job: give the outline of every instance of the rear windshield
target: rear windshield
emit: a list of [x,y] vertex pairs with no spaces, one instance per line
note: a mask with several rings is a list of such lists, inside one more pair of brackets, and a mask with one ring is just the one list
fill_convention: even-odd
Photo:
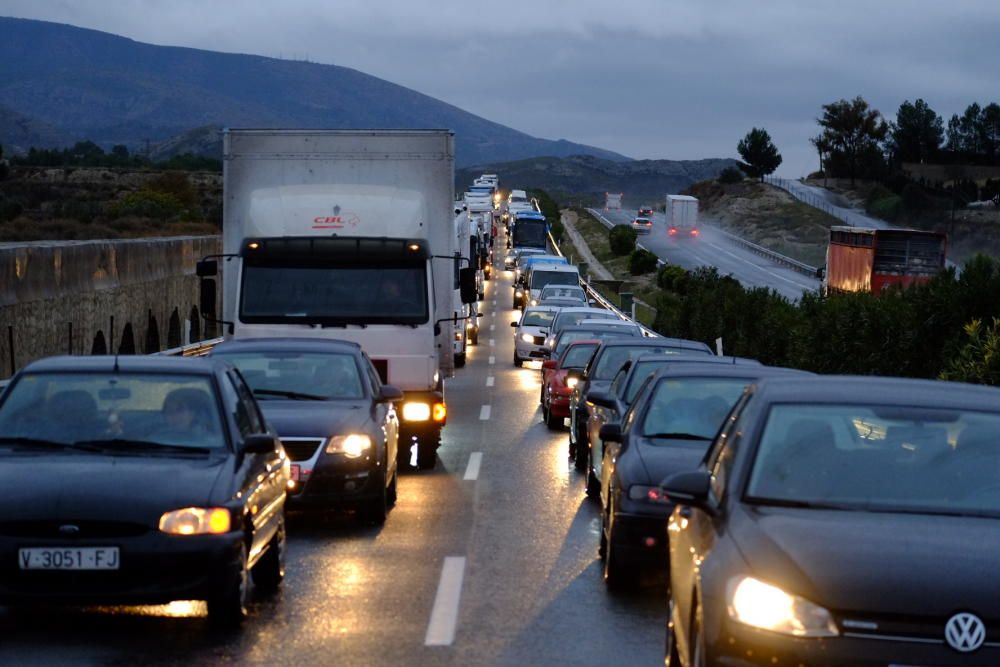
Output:
[[579,285],[579,278],[577,273],[572,271],[544,271],[536,270],[531,272],[531,289],[540,289],[545,286],[550,285]]
[[723,421],[749,382],[746,378],[674,378],[660,380],[649,397],[649,407],[643,420],[642,433],[651,438],[654,444],[661,444],[670,439],[697,440],[711,441],[719,430]]
[[633,328],[620,331],[602,330],[586,330],[567,332],[561,335],[558,342],[555,347],[554,354],[556,356],[560,355],[565,348],[573,342],[587,339],[606,340],[615,338],[619,338],[637,335],[637,329]]
[[303,400],[363,399],[364,395],[360,373],[354,355],[317,352],[261,351],[223,352],[216,354],[238,368],[253,391],[258,400],[284,399]]
[[580,344],[568,349],[562,357],[560,361],[560,367],[565,368],[584,369],[589,362],[598,346],[597,344],[588,345],[584,344]]
[[578,311],[574,312],[563,312],[559,314],[555,323],[555,330],[559,331],[567,327],[572,326],[586,319],[604,319],[615,320],[619,318],[611,311],[603,310],[593,310],[582,312]]
[[690,351],[676,348],[653,346],[644,346],[639,343],[634,346],[627,346],[623,345],[606,348],[596,362],[596,366],[591,372],[591,378],[598,380],[611,380],[624,363],[643,355],[676,355],[685,353]]
[[529,310],[525,312],[519,326],[535,326],[546,327],[550,325],[555,316],[555,312],[546,310],[533,311]]

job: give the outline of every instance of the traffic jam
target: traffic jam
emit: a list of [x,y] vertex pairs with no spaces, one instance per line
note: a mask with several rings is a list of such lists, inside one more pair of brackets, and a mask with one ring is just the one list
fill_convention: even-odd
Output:
[[[289,560],[289,516],[332,512],[365,526],[384,525],[412,478],[441,473],[454,402],[446,389],[491,336],[513,335],[511,363],[532,393],[527,408],[560,443],[560,455],[600,517],[592,547],[608,597],[644,591],[665,601],[667,620],[658,632],[666,665],[1000,665],[1000,583],[994,572],[1000,545],[1000,390],[938,381],[818,375],[721,354],[704,342],[658,335],[611,306],[552,242],[549,221],[523,189],[501,189],[497,175],[482,174],[457,201],[453,194],[454,135],[446,131],[320,131],[226,130],[224,256],[199,261],[199,279],[221,290],[225,336],[199,356],[60,356],[32,362],[11,378],[0,397],[0,446],[4,453],[0,521],[0,603],[15,609],[23,605],[157,605],[182,600],[205,601],[208,624],[230,629],[242,626],[256,601],[280,594]],[[487,289],[515,318],[490,335],[483,312]],[[338,213],[315,224],[318,201],[336,203]]]

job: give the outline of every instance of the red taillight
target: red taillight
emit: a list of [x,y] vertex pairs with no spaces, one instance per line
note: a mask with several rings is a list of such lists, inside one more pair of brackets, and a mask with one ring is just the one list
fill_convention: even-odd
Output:
[[692,229],[691,231],[691,235],[696,236],[698,236],[700,232],[699,231],[698,229]]
[[669,230],[669,234],[672,235],[676,235],[678,230],[674,227],[671,227]]

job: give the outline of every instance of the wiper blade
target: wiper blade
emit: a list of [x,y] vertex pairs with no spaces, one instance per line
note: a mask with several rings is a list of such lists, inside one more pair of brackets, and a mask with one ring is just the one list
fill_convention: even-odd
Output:
[[88,449],[84,446],[79,446],[78,443],[71,443],[37,438],[11,436],[7,437],[0,437],[0,446],[5,445],[17,445],[53,449],[78,449],[83,450]]
[[644,437],[651,438],[676,439],[683,440],[706,441],[710,441],[712,438],[694,434],[682,432],[666,432],[662,433],[644,434]]
[[323,401],[328,399],[323,396],[292,391],[269,389],[254,389],[252,393],[256,396],[273,396],[297,400]]
[[114,438],[112,439],[100,439],[74,442],[71,446],[83,448],[94,451],[135,452],[164,451],[195,454],[209,454],[211,449],[203,447],[179,445],[136,439]]
[[867,507],[849,504],[826,502],[808,501],[788,499],[759,498],[756,497],[747,499],[752,502],[762,505],[781,507],[816,509],[823,509],[843,511],[870,511]]

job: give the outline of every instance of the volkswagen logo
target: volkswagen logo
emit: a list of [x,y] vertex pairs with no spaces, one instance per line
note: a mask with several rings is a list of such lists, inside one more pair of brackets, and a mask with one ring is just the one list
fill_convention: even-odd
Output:
[[72,536],[79,534],[80,530],[79,526],[70,524],[66,524],[59,527],[58,532],[63,535]]
[[985,640],[985,627],[980,618],[973,614],[964,612],[956,614],[948,620],[945,626],[945,638],[949,646],[958,651],[964,653],[972,652],[980,648]]

